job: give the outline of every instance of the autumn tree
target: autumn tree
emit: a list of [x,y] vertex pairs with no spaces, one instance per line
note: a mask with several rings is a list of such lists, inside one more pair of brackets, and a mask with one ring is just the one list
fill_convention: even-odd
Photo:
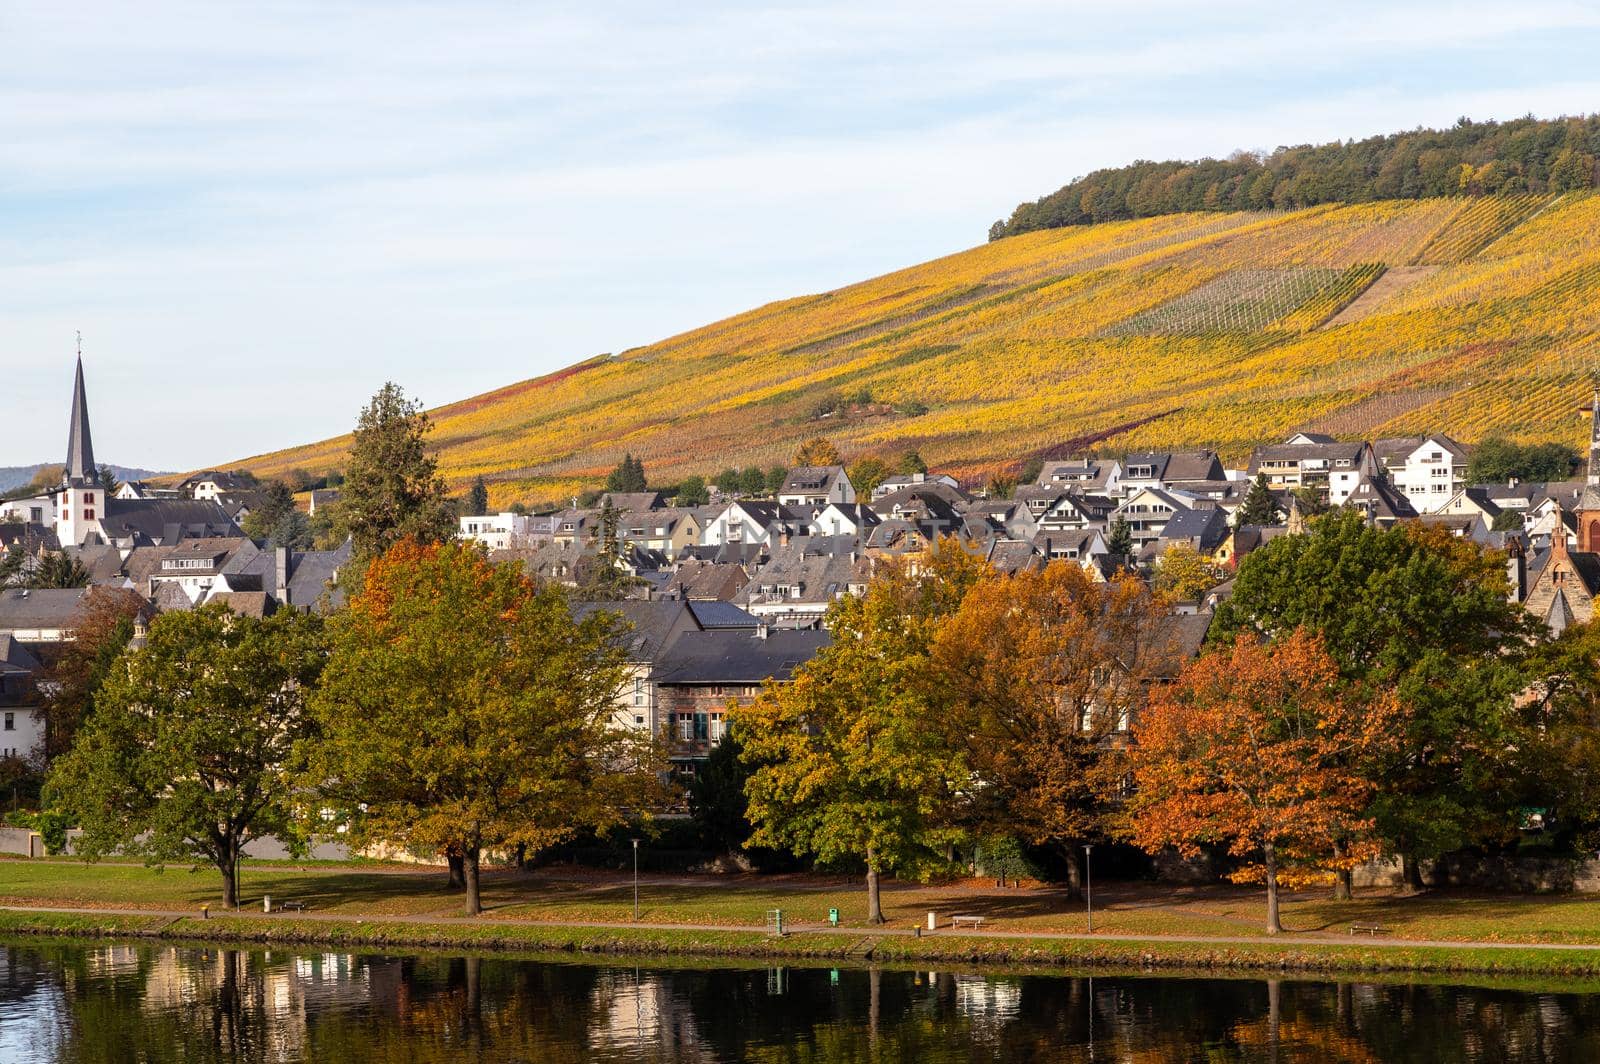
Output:
[[898,562],[886,565],[861,597],[843,596],[830,605],[826,620],[833,642],[795,673],[792,683],[769,686],[757,701],[732,713],[751,773],[747,787],[748,815],[755,828],[750,843],[812,854],[822,861],[860,860],[866,867],[868,921],[884,923],[880,894],[880,875],[910,866],[930,833],[947,817],[951,785],[965,775],[959,755],[930,724],[929,654],[938,624],[953,612],[984,566],[948,539],[919,566]]
[[436,459],[427,452],[427,438],[433,425],[420,404],[406,398],[402,389],[392,382],[385,384],[361,413],[353,436],[338,513],[344,531],[352,537],[356,554],[363,561],[381,554],[394,544],[408,537],[427,542],[451,538],[455,525],[443,480],[438,476]]
[[1030,844],[1057,846],[1067,859],[1074,895],[1079,882],[1078,845],[1100,834],[1105,807],[1099,777],[1109,737],[1128,728],[1154,669],[1169,659],[1171,630],[1161,603],[1138,578],[1126,574],[1098,584],[1076,563],[1058,559],[1041,570],[1025,570],[1009,576],[992,574],[977,582],[935,637],[931,657],[934,683],[947,701],[932,718],[972,773],[972,785],[962,788],[961,820],[978,834],[1018,834]]
[[1175,543],[1161,555],[1154,579],[1156,588],[1180,601],[1195,601],[1225,579],[1225,571],[1188,543]]
[[794,454],[793,465],[800,467],[811,467],[837,465],[841,463],[839,452],[832,442],[822,437],[814,437],[801,444]]
[[1514,652],[1532,632],[1527,614],[1511,602],[1503,558],[1443,529],[1410,524],[1377,529],[1354,512],[1328,515],[1313,523],[1305,535],[1281,537],[1250,553],[1240,566],[1232,596],[1217,609],[1211,639],[1225,644],[1244,631],[1269,641],[1303,627],[1319,635],[1347,681],[1396,692],[1406,705],[1405,733],[1390,756],[1369,766],[1369,780],[1382,784],[1371,812],[1388,852],[1401,854],[1411,886],[1422,887],[1417,862],[1471,843],[1510,839],[1521,816],[1505,761],[1518,733],[1513,699],[1526,683]]
[[151,626],[144,647],[123,654],[100,687],[92,711],[68,753],[54,764],[46,786],[49,802],[74,817],[83,831],[76,850],[91,861],[116,852],[140,854],[153,863],[197,858],[213,864],[222,876],[224,905],[237,906],[236,865],[245,843],[265,835],[290,836],[296,787],[290,765],[293,748],[313,731],[305,700],[325,661],[320,618],[285,610],[264,619],[236,615],[221,603],[162,615]]
[[627,672],[618,617],[600,609],[575,616],[559,588],[535,586],[516,565],[495,565],[469,546],[453,543],[423,546],[404,540],[368,567],[363,588],[330,623],[331,658],[312,705],[322,736],[307,748],[308,777],[348,816],[357,843],[381,841],[463,855],[467,914],[481,913],[479,865],[485,852],[520,847],[533,854],[584,829],[607,830],[655,800],[662,767],[650,738],[610,724]]
[[73,638],[62,644],[60,653],[48,668],[43,688],[45,711],[45,743],[47,758],[54,759],[67,753],[82,723],[92,715],[96,701],[114,663],[134,636],[137,617],[148,607],[144,598],[132,590],[94,587],[88,591],[72,621]]
[[849,466],[847,474],[859,498],[865,499],[870,497],[872,491],[890,475],[890,471],[886,463],[880,458],[874,455],[868,455],[859,459]]
[[1170,846],[1191,857],[1205,844],[1224,844],[1232,855],[1254,862],[1240,875],[1260,875],[1267,886],[1267,933],[1280,934],[1279,877],[1358,862],[1377,853],[1373,842],[1338,845],[1340,840],[1367,839],[1367,811],[1375,784],[1353,769],[1369,746],[1382,742],[1400,705],[1391,692],[1360,705],[1318,637],[1298,630],[1267,646],[1247,634],[1185,666],[1176,683],[1158,693],[1135,725],[1131,759],[1133,791],[1124,811],[1124,829],[1132,842],[1153,853]]

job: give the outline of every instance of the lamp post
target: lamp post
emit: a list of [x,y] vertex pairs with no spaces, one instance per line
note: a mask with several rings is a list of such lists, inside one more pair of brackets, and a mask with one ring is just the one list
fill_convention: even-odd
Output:
[[1086,907],[1088,927],[1088,933],[1093,934],[1092,889],[1092,868],[1091,864],[1092,844],[1086,844],[1084,848],[1085,854],[1085,881]]
[[634,880],[633,887],[633,921],[638,923],[639,915],[639,892],[638,865],[639,839],[636,837],[632,839]]

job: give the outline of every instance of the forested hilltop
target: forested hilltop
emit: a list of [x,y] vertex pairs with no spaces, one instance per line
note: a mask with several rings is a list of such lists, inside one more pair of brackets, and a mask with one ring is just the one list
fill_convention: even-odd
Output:
[[1238,152],[1226,159],[1140,161],[1121,167],[1097,170],[1036,201],[1018,205],[1008,220],[998,221],[990,228],[990,240],[1036,230],[1151,217],[1182,212],[1295,209],[1335,202],[1346,203],[1468,195],[1565,192],[1598,186],[1597,159],[1600,155],[1600,115],[1542,120],[1529,117],[1507,122],[1473,122],[1464,118],[1447,130],[1418,130],[1349,141],[1276,148],[1269,156]]

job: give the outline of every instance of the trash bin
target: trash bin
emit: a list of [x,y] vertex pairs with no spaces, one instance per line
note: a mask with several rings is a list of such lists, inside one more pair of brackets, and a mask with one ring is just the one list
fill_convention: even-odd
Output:
[[839,923],[839,910],[836,908],[830,908],[828,916],[830,926],[837,927]]
[[263,912],[268,913],[272,912],[271,905],[271,900],[270,895],[263,895]]
[[927,930],[936,930],[938,925],[936,911],[928,911],[927,916]]

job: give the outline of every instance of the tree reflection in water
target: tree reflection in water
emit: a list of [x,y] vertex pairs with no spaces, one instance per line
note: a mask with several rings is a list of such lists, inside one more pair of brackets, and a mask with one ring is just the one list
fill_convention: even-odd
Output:
[[0,1059],[101,1061],[338,1061],[401,1064],[463,1059],[546,1061],[1120,1061],[1549,1062],[1600,1059],[1600,999],[1590,994],[1416,984],[1276,980],[980,975],[975,973],[811,968],[628,967],[471,956],[383,956],[31,943],[0,947]]

